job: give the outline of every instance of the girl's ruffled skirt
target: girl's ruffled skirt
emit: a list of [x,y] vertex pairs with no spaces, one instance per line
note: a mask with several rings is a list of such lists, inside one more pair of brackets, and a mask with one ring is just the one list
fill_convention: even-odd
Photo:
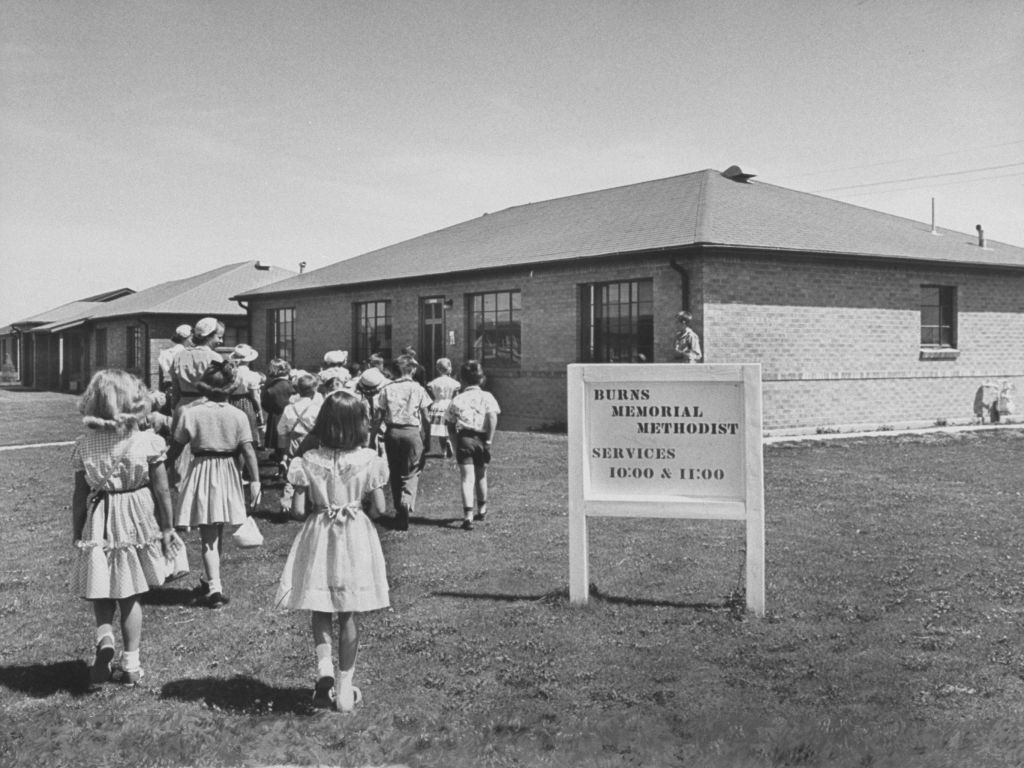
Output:
[[75,543],[77,552],[72,568],[70,587],[73,593],[87,599],[121,599],[147,592],[151,586],[162,585],[168,573],[161,545],[161,533],[154,514],[154,504],[150,488],[144,487],[131,492],[114,494],[99,499],[89,510],[80,540]]

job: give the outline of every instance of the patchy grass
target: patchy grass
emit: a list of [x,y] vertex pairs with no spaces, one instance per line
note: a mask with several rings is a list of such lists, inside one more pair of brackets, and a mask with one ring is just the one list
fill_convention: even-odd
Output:
[[[188,583],[156,590],[147,597],[143,652],[145,686],[85,693],[93,636],[90,606],[68,594],[70,480],[67,447],[0,451],[0,674],[0,763],[7,765],[357,765],[401,763],[413,766],[1007,766],[1024,762],[1024,589],[1019,562],[1024,545],[1024,430],[1005,430],[776,444],[766,448],[768,617],[745,617],[736,598],[742,584],[743,532],[738,523],[599,518],[590,521],[592,599],[584,609],[568,606],[565,436],[499,432],[492,471],[491,519],[469,534],[458,529],[457,473],[438,458],[429,460],[411,531],[382,534],[392,588],[392,609],[362,617],[357,679],[366,699],[352,716],[316,714],[308,707],[313,667],[307,615],[278,611],[271,605],[277,577],[298,525],[273,514],[271,493],[262,516],[265,547],[225,550],[224,573],[232,604],[218,613],[191,605]],[[35,394],[0,392],[0,433],[6,443],[70,439],[75,435],[74,397]],[[188,535],[190,555],[197,562],[197,536]]]

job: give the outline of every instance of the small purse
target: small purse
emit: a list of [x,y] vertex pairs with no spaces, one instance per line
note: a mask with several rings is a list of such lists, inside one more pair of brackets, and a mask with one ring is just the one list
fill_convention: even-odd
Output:
[[264,544],[264,538],[254,518],[249,516],[242,525],[231,534],[232,540],[238,547],[246,548],[258,547]]

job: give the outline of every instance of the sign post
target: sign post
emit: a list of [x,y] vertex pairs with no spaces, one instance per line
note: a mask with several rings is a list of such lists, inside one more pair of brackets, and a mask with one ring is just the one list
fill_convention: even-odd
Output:
[[589,594],[587,516],[741,520],[746,522],[746,608],[759,617],[765,614],[765,563],[761,385],[759,365],[603,364],[568,365],[569,527],[570,603],[586,604]]

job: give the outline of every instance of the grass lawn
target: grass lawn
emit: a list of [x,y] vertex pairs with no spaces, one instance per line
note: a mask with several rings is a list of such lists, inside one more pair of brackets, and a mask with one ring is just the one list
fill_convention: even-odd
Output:
[[[743,530],[740,523],[622,519],[590,520],[592,599],[583,609],[568,605],[566,437],[501,431],[495,441],[490,519],[469,533],[458,529],[457,473],[438,458],[428,461],[416,518],[408,533],[382,532],[392,591],[392,609],[363,616],[356,679],[365,699],[352,716],[316,713],[309,708],[314,663],[307,614],[277,611],[272,603],[277,578],[298,525],[273,514],[270,493],[260,520],[267,542],[259,549],[225,548],[224,573],[231,604],[219,612],[191,605],[187,584],[153,590],[146,600],[143,644],[144,686],[85,692],[94,636],[90,605],[68,593],[71,481],[68,446],[0,451],[0,764],[7,766],[265,765],[554,766],[1024,766],[1024,429],[778,443],[765,448],[768,616],[754,620],[742,611]],[[0,444],[71,440],[78,432],[74,397],[0,390]],[[185,537],[197,565],[197,534]]]

